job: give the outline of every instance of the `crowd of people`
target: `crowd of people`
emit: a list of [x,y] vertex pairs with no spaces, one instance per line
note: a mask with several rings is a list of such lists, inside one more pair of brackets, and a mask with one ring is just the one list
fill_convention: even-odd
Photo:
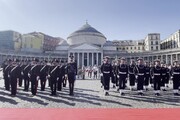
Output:
[[149,86],[153,87],[156,96],[161,96],[160,91],[167,91],[170,79],[172,80],[173,86],[173,93],[176,97],[177,96],[179,95],[178,90],[179,92],[180,80],[180,66],[178,61],[176,59],[173,64],[174,65],[167,65],[163,62],[158,59],[157,59],[151,63],[145,61],[144,62],[142,58],[138,58],[137,61],[133,59],[131,59],[129,64],[127,64],[126,59],[123,57],[113,61],[111,63],[108,56],[104,57],[103,63],[101,67],[101,81],[102,85],[104,88],[105,95],[109,95],[110,83],[110,79],[112,80],[113,86],[113,87],[117,87],[118,92],[119,90],[120,95],[125,95],[125,89],[127,85],[128,82],[130,90],[131,91],[135,90],[135,85],[137,82],[137,90],[139,95],[144,95],[144,92],[149,90]]
[[28,92],[29,90],[30,85],[31,87],[31,93],[33,93],[29,96],[35,96],[37,93],[38,82],[40,79],[40,83],[41,91],[45,91],[46,86],[46,82],[48,79],[48,84],[51,89],[51,94],[49,95],[56,96],[57,94],[56,90],[61,91],[63,86],[65,88],[68,80],[69,86],[69,95],[73,96],[74,94],[74,83],[76,78],[77,72],[77,65],[74,61],[74,57],[73,56],[69,56],[70,61],[69,62],[61,60],[55,59],[54,58],[51,62],[46,60],[40,61],[36,58],[23,60],[13,59],[14,60],[9,59],[5,60],[2,66],[3,76],[4,80],[5,90],[10,91],[11,91],[11,97],[15,97],[17,93],[17,86],[22,87],[22,83],[24,82],[24,91]]

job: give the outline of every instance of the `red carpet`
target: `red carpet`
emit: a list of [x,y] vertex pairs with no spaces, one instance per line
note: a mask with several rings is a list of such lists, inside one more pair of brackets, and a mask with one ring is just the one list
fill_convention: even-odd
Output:
[[180,120],[180,109],[125,109],[99,109],[101,108],[95,109],[73,109],[52,108],[46,109],[47,108],[38,109],[32,108],[23,109],[25,108],[20,109],[12,108],[1,108],[0,111],[0,120]]

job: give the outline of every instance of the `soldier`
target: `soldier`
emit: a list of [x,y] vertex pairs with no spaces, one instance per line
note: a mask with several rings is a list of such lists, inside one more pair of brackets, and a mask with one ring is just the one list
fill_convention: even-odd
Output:
[[116,88],[116,85],[117,81],[116,83],[117,79],[117,65],[115,59],[112,63],[112,75],[111,79],[113,84],[113,88]]
[[76,79],[77,71],[77,65],[75,61],[74,63],[74,56],[70,55],[69,58],[70,56],[70,60],[68,64],[67,65],[67,73],[66,71],[67,75],[66,75],[68,78],[69,84],[69,88],[70,92],[69,95],[73,96],[74,94],[74,84]]
[[36,58],[34,58],[32,62],[32,65],[30,70],[29,73],[31,84],[31,89],[32,95],[29,95],[32,97],[37,94],[37,89],[39,77],[40,67],[38,64],[39,60]]
[[128,75],[128,65],[127,65],[124,57],[120,58],[120,63],[118,67],[118,71],[119,85],[119,89],[120,95],[125,95],[124,91],[125,87],[125,83]]
[[64,75],[62,79],[63,79],[63,87],[66,87],[67,81],[67,75],[66,77],[67,73],[67,61],[66,59],[63,69],[64,67]]
[[16,96],[17,90],[17,80],[19,76],[21,73],[19,65],[16,63],[20,62],[16,59],[14,59],[12,65],[10,69],[9,76],[10,74],[11,88],[11,96],[14,97]]
[[65,68],[64,63],[64,61],[62,59],[59,65],[59,69],[58,78],[58,84],[57,85],[58,91],[61,91],[62,90],[63,76],[65,75],[65,71],[64,66]]
[[169,85],[170,73],[171,67],[167,65],[166,66],[166,75],[165,84],[165,88],[166,88],[170,87],[167,85]]
[[30,80],[28,74],[31,68],[31,60],[26,59],[28,60],[25,61],[25,65],[26,65],[23,70],[24,82],[24,91],[28,92],[29,88],[29,84]]
[[158,60],[155,60],[155,66],[152,68],[151,73],[154,83],[154,87],[155,93],[156,96],[160,96],[160,92],[161,82],[162,72],[160,64],[160,60],[156,59]]
[[178,90],[180,81],[179,78],[180,80],[180,69],[178,61],[176,61],[178,60],[174,61],[174,66],[173,66],[171,71],[173,83],[173,88],[174,94],[175,96],[179,96]]
[[53,96],[56,96],[57,95],[56,92],[57,84],[57,80],[59,72],[59,61],[56,59],[55,59],[52,64],[50,68],[49,77],[50,75],[50,82],[51,94],[49,95]]
[[145,71],[146,71],[144,84],[146,92],[147,90],[148,92],[148,88],[151,76],[150,78],[150,75],[151,69],[149,64],[150,63],[146,61],[145,64]]
[[130,90],[133,90],[133,88],[135,85],[135,75],[134,71],[136,66],[135,63],[134,59],[131,59],[130,64],[128,67],[129,78]]
[[108,96],[109,94],[110,82],[110,78],[112,75],[112,66],[109,62],[109,56],[105,56],[104,58],[104,62],[101,66],[101,71],[102,73],[100,74],[103,74],[103,78],[104,88],[105,96]]
[[4,78],[5,90],[8,90],[9,92],[10,88],[10,79],[8,75],[9,75],[10,68],[12,60],[10,59],[8,60],[6,60],[3,67],[3,76]]
[[150,84],[153,89],[154,87],[153,88],[154,85],[154,81],[152,77],[151,70],[153,69],[154,65],[151,61],[150,66]]
[[142,95],[140,96],[144,95],[143,92],[143,87],[146,74],[146,70],[144,65],[143,60],[142,58],[138,58],[138,64],[135,69],[136,76],[137,80],[137,85],[138,95]]
[[166,76],[167,72],[166,65],[165,66],[164,62],[161,63],[162,76],[161,83],[161,87],[162,91],[166,91],[165,86],[166,77],[167,75]]
[[22,82],[24,78],[23,71],[24,67],[26,66],[24,60],[21,60],[20,64],[19,62],[19,66],[21,71],[21,75],[20,73],[18,83],[19,87],[22,87]]
[[49,71],[49,66],[47,64],[47,60],[45,60],[41,62],[41,64],[40,68],[41,66],[40,71],[40,81],[41,87],[41,91],[45,91],[46,82]]

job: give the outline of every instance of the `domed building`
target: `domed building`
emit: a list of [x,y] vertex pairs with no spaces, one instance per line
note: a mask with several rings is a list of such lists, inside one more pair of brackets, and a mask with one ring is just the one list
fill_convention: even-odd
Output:
[[92,65],[90,66],[97,65],[101,65],[101,63],[103,56],[103,46],[106,42],[106,37],[100,32],[94,28],[86,22],[86,24],[84,25],[79,29],[74,32],[68,36],[67,41],[67,42],[70,46],[69,45],[68,55],[74,55],[78,66],[83,66],[83,65],[87,66]]
[[100,32],[91,26],[86,22],[86,24],[82,26],[82,27],[71,34],[69,36],[67,39],[67,43],[70,45],[74,45],[86,43],[95,45],[102,46],[106,41],[106,37]]

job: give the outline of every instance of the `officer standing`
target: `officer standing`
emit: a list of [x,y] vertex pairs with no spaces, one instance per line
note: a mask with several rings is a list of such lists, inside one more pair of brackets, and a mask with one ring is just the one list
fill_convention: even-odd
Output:
[[142,95],[140,96],[145,95],[143,93],[144,79],[145,81],[146,71],[143,61],[143,59],[142,58],[138,58],[138,65],[137,65],[135,70],[137,81],[137,85],[138,95]]
[[69,57],[70,59],[69,63],[67,65],[67,73],[66,71],[67,75],[66,76],[68,77],[69,87],[70,92],[69,95],[72,96],[74,95],[74,84],[76,79],[77,71],[77,64],[74,60],[74,56],[70,55]]
[[174,61],[174,66],[172,68],[171,74],[172,73],[173,87],[174,95],[177,96],[179,96],[178,89],[179,89],[180,77],[180,69],[178,61],[176,61],[178,60]]
[[41,64],[40,68],[41,66],[40,71],[40,81],[41,87],[41,91],[45,91],[46,82],[49,70],[49,66],[47,64],[47,60],[45,60],[41,62]]
[[156,59],[158,60],[155,60],[155,65],[152,69],[152,70],[151,74],[154,82],[154,86],[155,94],[156,96],[160,96],[160,90],[161,84],[162,72],[160,64],[160,60]]
[[120,63],[118,67],[118,71],[119,85],[119,89],[120,95],[125,95],[124,91],[125,89],[125,84],[128,74],[128,65],[127,65],[124,57],[120,58]]
[[131,59],[130,64],[128,67],[129,78],[130,90],[134,90],[133,89],[135,85],[135,75],[134,71],[136,66],[135,63],[134,59]]
[[19,87],[22,87],[22,83],[24,78],[23,71],[23,70],[25,67],[26,66],[24,60],[20,60],[22,61],[19,63],[19,66],[21,71],[21,75],[20,73],[18,83]]
[[150,75],[151,69],[149,64],[150,63],[146,61],[145,64],[145,71],[146,71],[144,84],[145,90],[148,91],[148,88],[151,76],[150,78]]
[[11,64],[12,60],[10,59],[8,60],[6,60],[3,67],[3,74],[5,87],[6,88],[4,89],[9,91],[10,89],[10,80],[9,75],[10,67],[12,63]]
[[117,74],[117,65],[115,60],[113,61],[112,62],[112,72],[111,81],[113,84],[113,88],[116,88]]
[[65,61],[61,60],[59,66],[58,80],[57,84],[58,82],[57,86],[59,92],[60,91],[62,90],[63,76],[65,75],[64,66],[64,62]]
[[103,74],[103,78],[104,88],[105,96],[108,96],[109,94],[110,82],[110,78],[112,75],[112,66],[109,62],[109,56],[105,56],[104,58],[104,62],[101,66],[101,71],[102,73],[100,74]]
[[12,65],[10,69],[9,76],[10,74],[11,88],[11,96],[14,97],[16,96],[17,90],[17,80],[19,76],[19,75],[21,72],[19,65],[16,63],[20,62],[16,59],[14,59]]
[[31,68],[31,60],[26,59],[28,60],[25,61],[25,65],[26,65],[23,70],[24,82],[24,91],[28,92],[29,90],[29,85],[30,79],[28,75],[29,72]]
[[163,61],[161,64],[162,76],[161,83],[161,87],[162,91],[166,91],[165,86],[166,77],[167,71],[166,67]]
[[50,75],[50,84],[51,92],[51,96],[56,96],[57,95],[56,92],[57,84],[57,80],[59,72],[59,62],[56,58],[54,61],[53,59],[53,62],[50,68],[49,77]]
[[40,66],[38,64],[39,60],[36,58],[34,58],[32,62],[32,65],[30,70],[29,73],[31,84],[31,89],[32,95],[29,96],[33,97],[35,94],[36,96],[37,91],[37,87],[39,78]]

